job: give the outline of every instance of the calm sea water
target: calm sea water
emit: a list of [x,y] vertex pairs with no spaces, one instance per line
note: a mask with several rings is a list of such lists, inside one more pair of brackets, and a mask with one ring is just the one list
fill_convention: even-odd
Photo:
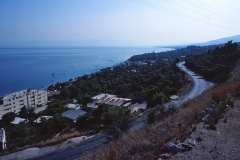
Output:
[[29,88],[34,89],[38,89],[43,88],[55,83],[69,80],[70,78],[74,78],[97,71],[103,68],[112,66],[124,61],[134,55],[152,52],[159,52],[168,50],[172,50],[168,48],[138,47],[81,47],[79,48],[0,48],[0,96],[25,89]]

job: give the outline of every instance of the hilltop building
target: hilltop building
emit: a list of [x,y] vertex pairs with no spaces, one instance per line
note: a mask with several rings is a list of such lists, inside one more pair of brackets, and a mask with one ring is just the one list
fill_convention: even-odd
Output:
[[87,106],[93,108],[97,108],[99,104],[105,104],[111,106],[120,107],[124,107],[129,108],[131,106],[132,102],[132,100],[130,99],[124,98],[120,98],[115,95],[107,94],[102,94],[92,97],[92,102],[87,104]]
[[95,103],[101,99],[105,97],[118,97],[116,95],[106,94],[102,93],[102,94],[97,95],[91,98],[92,99],[92,103]]
[[0,99],[0,117],[9,112],[13,112],[18,113],[23,106],[26,106],[27,108],[32,107],[37,108],[35,107],[45,106],[47,105],[48,99],[47,91],[37,90],[24,90],[22,91],[13,93],[5,96]]
[[131,101],[133,100],[125,98],[111,97],[105,96],[107,97],[103,97],[96,102],[96,104],[106,104],[111,106],[122,107],[126,107],[126,108],[131,106]]

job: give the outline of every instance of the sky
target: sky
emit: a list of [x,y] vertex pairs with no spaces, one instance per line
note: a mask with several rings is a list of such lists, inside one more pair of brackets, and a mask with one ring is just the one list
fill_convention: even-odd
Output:
[[182,44],[204,42],[216,39],[240,34],[240,12],[239,8],[240,4],[240,0],[146,0],[0,0],[0,44],[33,44],[30,42],[35,42],[35,44],[64,45],[109,46],[113,45],[118,46],[145,46],[168,45]]

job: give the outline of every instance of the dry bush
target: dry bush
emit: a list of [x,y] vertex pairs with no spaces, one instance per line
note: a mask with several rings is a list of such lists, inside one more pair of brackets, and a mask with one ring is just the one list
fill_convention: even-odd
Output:
[[33,144],[33,146],[37,147],[41,147],[53,145],[58,144],[70,138],[72,138],[80,136],[80,133],[77,131],[75,131],[75,132],[67,134],[60,135],[59,137],[54,138],[44,141],[41,142],[36,144]]
[[225,101],[228,95],[229,94],[234,93],[238,90],[240,90],[240,81],[235,82],[231,81],[228,82],[223,84],[222,84],[212,89],[212,97],[214,101],[219,102]]
[[190,100],[183,105],[179,110],[168,117],[164,119],[146,127],[133,132],[128,133],[123,135],[120,139],[112,142],[108,145],[98,150],[93,156],[89,157],[85,157],[85,159],[98,159],[102,160],[109,159],[144,159],[152,159],[156,158],[155,156],[161,154],[159,153],[164,153],[165,149],[165,144],[171,140],[175,138],[177,140],[184,141],[189,134],[191,133],[190,130],[193,124],[198,120],[201,115],[201,111],[205,109],[211,102],[211,92],[205,92],[205,93],[192,100]]
[[[194,130],[194,124],[198,122],[203,116],[202,112],[206,110],[213,100],[218,101],[226,101],[228,93],[232,93],[237,89],[235,88],[240,88],[240,82],[231,82],[217,86],[210,90],[205,92],[199,96],[193,99],[188,101],[181,106],[178,111],[174,113],[168,117],[164,119],[139,130],[125,134],[118,140],[112,142],[108,145],[104,147],[99,149],[95,154],[89,157],[84,157],[84,159],[97,159],[101,160],[124,159],[156,159],[159,154],[166,152],[165,144],[173,139],[177,140],[184,141],[189,134]],[[216,129],[214,124],[210,125],[210,129]],[[224,107],[222,111],[218,114],[221,115],[224,111]],[[200,142],[202,139],[200,136],[199,138]],[[221,116],[216,117],[220,118]]]

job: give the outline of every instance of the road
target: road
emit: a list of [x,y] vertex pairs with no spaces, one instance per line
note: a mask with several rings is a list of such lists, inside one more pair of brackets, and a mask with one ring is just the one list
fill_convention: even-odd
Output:
[[106,135],[103,135],[96,138],[92,139],[91,139],[84,141],[77,145],[71,146],[71,148],[61,151],[56,152],[54,153],[48,154],[44,156],[37,158],[32,158],[35,160],[64,160],[69,159],[67,160],[79,159],[81,154],[85,153],[83,152],[92,151],[93,153],[93,150],[103,145],[108,142],[107,137]]
[[[177,98],[176,100],[172,100],[171,102],[164,104],[166,108],[167,107],[173,105],[177,107],[178,107],[182,104],[188,100],[193,98],[199,95],[203,92],[212,87],[213,87],[214,84],[210,82],[205,80],[202,76],[198,75],[192,71],[186,68],[185,63],[186,62],[181,62],[176,65],[179,67],[179,68],[191,77],[193,84],[192,82],[192,87],[191,89],[185,96]],[[146,114],[136,120],[133,125],[130,129],[130,131],[139,130],[137,129],[141,128],[147,124],[148,120],[148,115],[146,112]]]
[[171,101],[170,103],[172,104],[176,104],[178,106],[190,99],[191,99],[201,94],[201,93],[214,86],[214,84],[210,82],[205,80],[202,76],[196,74],[192,71],[186,68],[185,63],[186,62],[181,62],[176,65],[181,69],[181,70],[188,74],[191,78],[193,83],[192,82],[192,87],[190,91],[184,96],[179,98],[179,99]]
[[[70,159],[68,160],[75,159],[79,159],[80,155],[85,152],[88,151],[94,152],[94,149],[98,148],[98,147],[103,145],[108,142],[107,137],[107,135],[101,134],[103,135],[98,135],[93,138],[88,139],[76,144],[73,144],[66,148],[60,150],[56,149],[51,149],[55,147],[50,147],[36,148],[38,149],[34,151],[32,147],[32,152],[39,152],[42,154],[34,154],[32,157],[28,150],[14,153],[1,157],[1,159],[28,159],[47,160],[58,159],[56,160]],[[187,73],[191,78],[193,82],[192,88],[186,95],[168,103],[164,105],[166,105],[175,104],[173,105],[178,106],[180,105],[189,99],[191,99],[199,95],[204,91],[212,87],[213,85],[214,84],[205,80],[200,76],[191,71],[184,66],[184,62],[181,62],[176,65],[180,68],[180,69]],[[137,119],[136,124],[135,122],[132,128],[131,126],[130,132],[138,129],[143,127],[143,126],[147,124],[147,113],[141,117]]]
[[28,159],[28,160],[32,159],[37,160],[67,160],[65,159],[72,160],[79,159],[80,156],[85,152],[92,153],[99,147],[109,142],[109,141],[106,134],[98,133],[98,134],[91,136],[90,135],[87,139],[83,140],[82,137],[78,137],[69,139],[64,142],[63,143],[52,146],[48,146],[40,148],[36,147],[30,148],[20,151],[7,155],[0,157],[1,160],[23,160]]

